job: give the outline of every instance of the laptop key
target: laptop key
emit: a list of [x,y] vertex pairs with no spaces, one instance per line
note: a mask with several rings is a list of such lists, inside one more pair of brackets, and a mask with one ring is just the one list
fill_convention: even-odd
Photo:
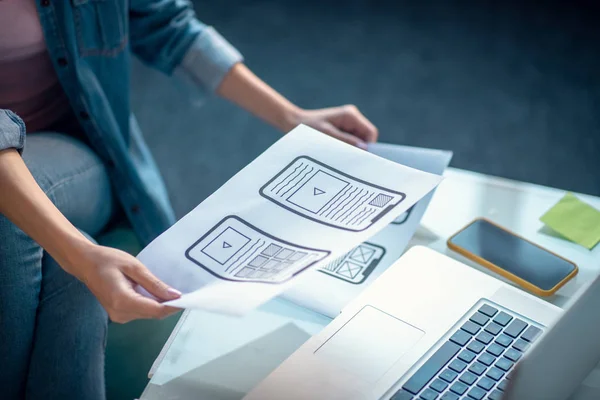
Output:
[[498,362],[494,365],[498,368],[504,371],[508,371],[514,364],[513,362],[503,357],[502,358],[498,360]]
[[508,383],[508,381],[509,380],[505,379],[498,384],[497,389],[502,390],[500,391],[505,391],[507,387]]
[[501,346],[495,343],[492,343],[486,350],[486,351],[497,357],[501,355],[504,351],[504,347]]
[[415,395],[419,393],[423,388],[458,352],[461,348],[455,343],[449,341],[443,345],[422,365],[403,386],[403,389]]
[[463,330],[471,334],[472,335],[474,335],[478,333],[480,329],[480,326],[470,321],[466,321],[461,328]]
[[452,392],[448,391],[439,399],[442,400],[459,400],[460,398],[459,396]]
[[498,311],[497,309],[489,305],[485,304],[483,305],[482,305],[478,311],[483,314],[489,317],[494,317],[494,316]]
[[458,358],[468,364],[469,363],[477,356],[472,352],[468,350],[464,350],[459,354]]
[[514,340],[510,337],[504,334],[501,334],[496,338],[495,342],[503,346],[503,347],[507,347],[511,345],[513,341]]
[[477,400],[481,400],[486,395],[486,391],[485,391],[478,387],[473,387],[468,393],[468,397]]
[[490,333],[483,331],[476,336],[476,338],[477,340],[487,345],[488,344],[493,340],[493,335],[490,334]]
[[503,311],[502,311],[492,320],[496,323],[504,327],[505,326],[513,319],[513,317]]
[[470,386],[477,380],[477,376],[469,372],[464,372],[459,379],[460,381],[469,386]]
[[467,349],[477,354],[481,353],[485,347],[485,345],[480,342],[476,340],[472,340],[467,347]]
[[539,328],[535,326],[529,326],[521,336],[521,338],[529,342],[533,342],[541,333],[543,331]]
[[492,380],[486,377],[482,377],[477,383],[477,386],[480,387],[485,390],[488,391],[495,385],[495,382]]
[[495,336],[496,335],[502,330],[502,326],[492,322],[492,323],[489,324],[483,329],[487,332]]
[[437,399],[439,394],[436,392],[428,388],[420,395],[420,399],[427,400],[433,400]]
[[501,400],[502,396],[503,395],[501,391],[497,390],[494,390],[488,395],[487,400]]
[[522,353],[515,349],[511,349],[513,348],[509,349],[508,349],[504,355],[505,357],[514,362],[518,361],[521,358],[522,354]]
[[470,321],[474,322],[479,325],[482,326],[486,325],[487,323],[490,319],[489,317],[479,312],[476,312],[470,319]]
[[528,325],[527,323],[517,318],[517,319],[513,320],[508,327],[505,328],[504,333],[514,338],[517,338],[523,331]]
[[466,367],[467,365],[466,363],[460,360],[456,359],[449,364],[449,368],[454,371],[458,373],[462,372]]
[[487,367],[484,365],[478,362],[474,362],[469,368],[468,371],[479,376],[483,374],[485,371]]
[[399,391],[394,394],[390,400],[411,400],[413,399],[413,395],[410,393],[401,389]]
[[439,376],[440,378],[449,383],[451,383],[455,380],[458,375],[456,372],[450,369],[445,369]]
[[448,384],[440,379],[436,379],[430,384],[429,388],[430,388],[440,393],[444,391],[448,386]]
[[451,391],[459,395],[463,395],[468,389],[468,386],[461,382],[456,382],[450,387],[450,391]]
[[459,345],[460,346],[464,346],[471,340],[472,336],[472,335],[463,330],[459,330],[453,334],[450,338],[451,341]]
[[522,352],[526,351],[529,347],[530,345],[531,344],[521,339],[518,339],[514,342],[513,347],[516,349]]
[[495,357],[489,353],[485,352],[478,358],[478,360],[479,362],[487,366],[489,366],[493,364],[496,360],[496,357]]
[[491,368],[490,368],[486,374],[486,376],[494,380],[494,381],[498,381],[503,377],[504,373],[503,371],[497,368],[493,367]]

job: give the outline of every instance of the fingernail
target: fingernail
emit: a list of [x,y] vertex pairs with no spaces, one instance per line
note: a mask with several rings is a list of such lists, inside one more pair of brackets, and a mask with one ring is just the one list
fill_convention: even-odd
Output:
[[183,294],[181,292],[173,288],[168,288],[167,291],[168,294],[174,296],[179,297]]
[[357,143],[357,147],[358,147],[364,150],[367,150],[368,148],[367,144],[364,142],[359,142]]

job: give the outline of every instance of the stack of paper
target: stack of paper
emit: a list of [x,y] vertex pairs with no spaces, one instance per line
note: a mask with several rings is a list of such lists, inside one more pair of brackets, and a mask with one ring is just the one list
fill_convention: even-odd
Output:
[[[137,257],[164,282],[185,293],[180,299],[166,303],[180,308],[196,308],[228,314],[243,314],[292,286],[295,280],[320,267],[353,281],[358,275],[350,264],[341,268],[325,267],[365,241],[406,212],[442,180],[440,176],[409,168],[350,146],[305,126],[299,126],[282,138],[142,251]],[[352,254],[352,259],[366,265],[369,257],[382,256],[380,247],[374,245]]]

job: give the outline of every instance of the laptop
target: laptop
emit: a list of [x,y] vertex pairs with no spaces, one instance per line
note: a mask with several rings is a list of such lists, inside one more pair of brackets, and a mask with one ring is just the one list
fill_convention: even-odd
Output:
[[247,395],[246,400],[284,399],[288,400],[313,399],[454,400],[459,399],[562,400],[568,398],[600,361],[600,313],[596,311],[600,303],[600,281],[591,282],[573,298],[565,311],[502,281],[428,248],[418,246],[412,248],[350,304],[320,333],[311,338]]

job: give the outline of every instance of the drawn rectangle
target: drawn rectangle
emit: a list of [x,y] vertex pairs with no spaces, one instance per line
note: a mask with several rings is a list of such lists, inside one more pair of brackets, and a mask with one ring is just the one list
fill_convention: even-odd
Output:
[[401,203],[406,197],[404,193],[379,186],[349,175],[333,168],[308,156],[300,156],[289,164],[260,189],[260,195],[285,209],[310,220],[335,228],[352,231],[362,231],[366,229]]
[[322,210],[334,197],[338,195],[347,187],[349,183],[321,170],[319,170],[307,180],[291,195],[287,199],[287,201],[305,210],[315,214]]
[[186,250],[185,255],[191,261],[213,275],[226,280],[246,282],[282,283],[330,255],[330,251],[311,248],[285,241],[265,232],[236,216],[228,216],[223,219]]
[[202,252],[220,264],[225,264],[250,241],[250,238],[230,227],[225,230],[203,248]]
[[380,263],[386,252],[384,247],[368,242],[364,242],[341,257],[336,259],[329,263],[319,268],[320,272],[353,284],[360,284],[364,282]]

